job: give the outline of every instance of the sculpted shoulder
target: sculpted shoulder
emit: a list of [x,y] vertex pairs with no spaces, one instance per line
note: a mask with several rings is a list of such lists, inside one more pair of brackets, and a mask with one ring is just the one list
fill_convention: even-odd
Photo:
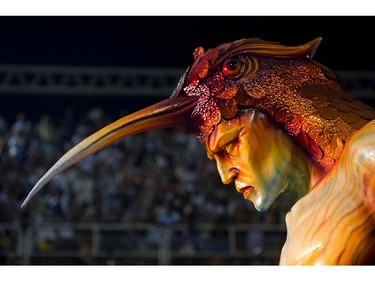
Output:
[[[357,176],[360,183],[361,189],[361,194],[362,194],[364,203],[371,212],[375,212],[375,120],[373,120],[356,133],[352,138],[348,144],[348,161],[351,161],[354,176]],[[375,222],[375,215],[373,215],[374,219]]]
[[286,218],[288,233],[279,264],[366,264],[372,262],[375,251],[374,231],[375,227],[375,121],[372,121],[355,133],[345,147],[338,161],[324,178],[313,190],[295,204]]
[[358,166],[362,166],[364,164],[370,165],[375,165],[375,119],[366,125],[361,129],[355,133],[351,139],[348,144],[348,154],[352,159]]

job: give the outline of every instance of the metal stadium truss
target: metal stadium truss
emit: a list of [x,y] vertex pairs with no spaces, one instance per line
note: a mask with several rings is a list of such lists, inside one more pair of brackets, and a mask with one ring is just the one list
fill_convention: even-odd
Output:
[[[153,97],[157,96],[164,97],[168,97],[173,91],[185,69],[179,68],[131,68],[109,67],[90,67],[23,65],[0,65],[0,94],[65,94],[102,95],[121,95]],[[371,99],[375,99],[375,71],[336,71],[342,80],[342,84],[350,93],[358,98]]]
[[0,65],[0,94],[8,93],[50,94],[74,94],[97,95],[126,95],[149,96],[169,96],[177,84],[180,77],[184,71],[183,69],[162,68],[120,68],[98,67],[81,67],[59,66],[37,66],[15,65]]

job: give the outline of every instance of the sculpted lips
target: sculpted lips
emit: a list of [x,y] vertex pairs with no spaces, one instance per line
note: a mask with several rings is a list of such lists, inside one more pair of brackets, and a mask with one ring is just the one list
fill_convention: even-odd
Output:
[[246,186],[240,183],[236,183],[236,188],[237,192],[242,193],[244,198],[247,199],[250,197],[251,193],[254,188],[253,186],[247,186],[246,184]]
[[242,188],[241,191],[243,193],[243,197],[246,199],[248,199],[250,196],[253,189],[253,187],[251,186],[247,186],[249,187]]

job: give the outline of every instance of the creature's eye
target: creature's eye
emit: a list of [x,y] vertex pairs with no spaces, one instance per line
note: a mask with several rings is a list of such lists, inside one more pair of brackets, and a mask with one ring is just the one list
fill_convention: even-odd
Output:
[[243,66],[243,61],[238,59],[230,58],[224,62],[222,67],[222,71],[225,77],[230,78],[235,78],[239,77],[242,73],[244,69]]
[[222,149],[223,152],[227,155],[232,155],[232,152],[237,148],[239,141],[238,137],[236,138],[230,142],[225,145]]

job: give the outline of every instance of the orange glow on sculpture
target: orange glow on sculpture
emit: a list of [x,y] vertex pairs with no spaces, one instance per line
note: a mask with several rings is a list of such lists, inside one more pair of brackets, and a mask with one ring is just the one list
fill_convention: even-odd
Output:
[[375,262],[375,120],[375,110],[347,94],[339,84],[336,73],[312,59],[322,38],[316,38],[310,42],[297,46],[287,46],[258,39],[243,39],[221,45],[205,52],[202,47],[196,48],[193,54],[195,60],[183,76],[169,99],[120,119],[84,140],[61,158],[34,187],[23,206],[54,176],[91,154],[121,138],[147,130],[167,127],[188,126],[193,129],[198,140],[205,145],[208,157],[216,161],[219,174],[224,184],[234,183],[236,189],[260,211],[267,211],[280,193],[287,191],[297,194],[298,200],[286,217],[287,238],[280,257],[280,265],[310,265],[367,264]]

